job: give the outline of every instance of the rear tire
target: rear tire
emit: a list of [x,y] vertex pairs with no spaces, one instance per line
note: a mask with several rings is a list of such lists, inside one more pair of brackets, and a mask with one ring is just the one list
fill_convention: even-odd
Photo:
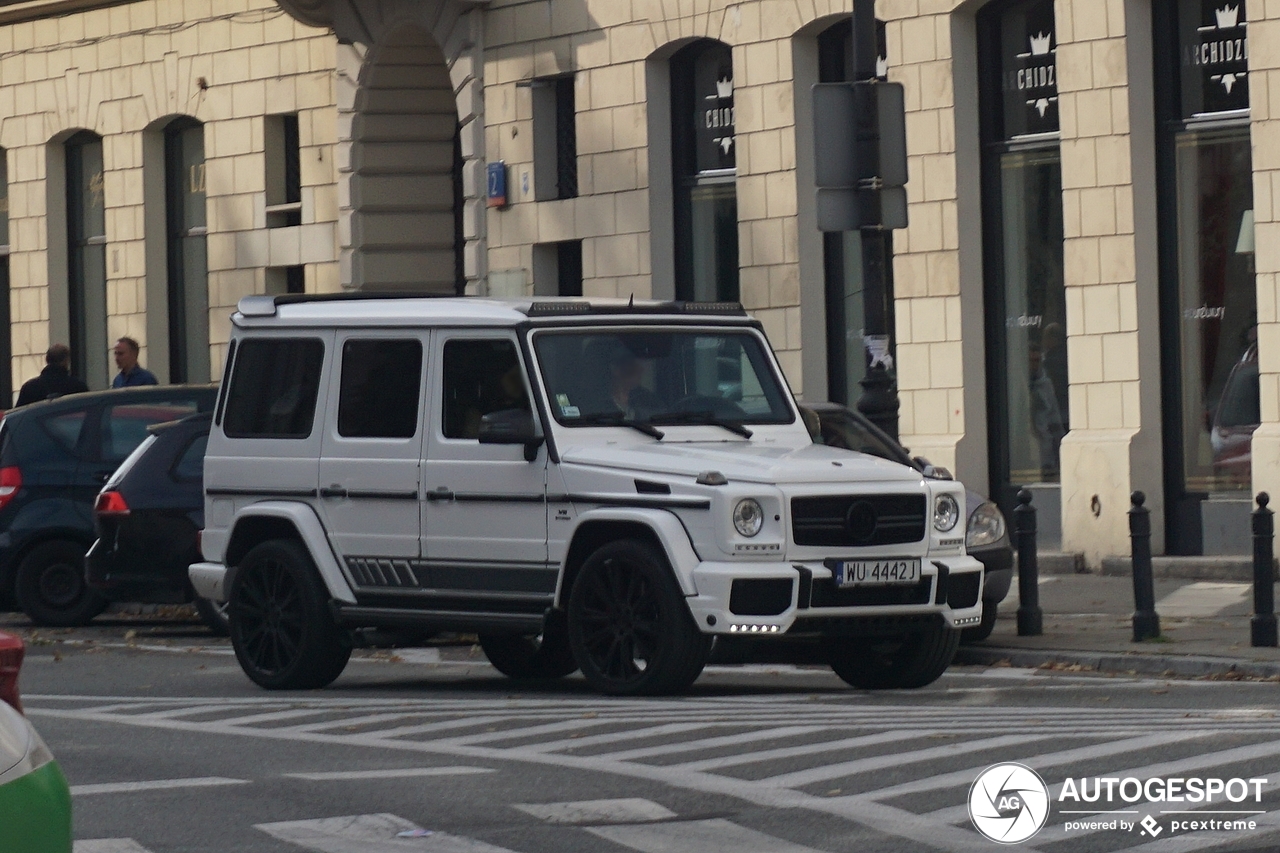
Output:
[[38,544],[25,556],[18,568],[15,580],[15,594],[20,608],[37,626],[74,627],[86,625],[108,606],[107,598],[86,584],[84,560],[86,549],[79,543],[67,540],[56,540]]
[[623,540],[603,545],[585,561],[574,582],[568,608],[569,637],[574,656],[585,678],[597,689],[609,695],[658,695],[684,691],[696,680],[709,658],[713,637],[701,633],[693,621],[682,594],[663,555],[647,542]]
[[228,603],[219,603],[197,596],[193,603],[199,617],[215,636],[224,637],[229,635]]
[[479,635],[479,643],[491,664],[504,675],[515,680],[554,680],[570,675],[578,669],[569,641],[563,619],[555,620],[549,617],[543,633],[538,635]]
[[328,607],[329,596],[305,548],[294,540],[271,540],[255,546],[241,561],[228,598],[230,637],[239,663],[248,677],[263,688],[275,690],[317,689],[332,683],[346,667],[352,648],[350,635],[338,627]]
[[862,689],[913,689],[923,687],[937,680],[949,666],[958,648],[961,632],[940,623],[923,630],[892,638],[831,638],[828,642],[829,661],[834,672],[849,685]]
[[962,629],[961,643],[966,644],[983,641],[989,637],[993,631],[995,626],[998,612],[998,602],[984,602],[981,621],[976,627]]

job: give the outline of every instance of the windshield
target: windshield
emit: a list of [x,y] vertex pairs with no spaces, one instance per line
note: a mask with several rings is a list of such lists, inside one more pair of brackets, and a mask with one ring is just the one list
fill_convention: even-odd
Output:
[[794,413],[758,337],[745,331],[715,332],[671,329],[602,331],[597,329],[587,332],[541,332],[535,338],[535,347],[554,417],[565,426],[583,426],[625,422],[632,424],[780,424],[794,422]]

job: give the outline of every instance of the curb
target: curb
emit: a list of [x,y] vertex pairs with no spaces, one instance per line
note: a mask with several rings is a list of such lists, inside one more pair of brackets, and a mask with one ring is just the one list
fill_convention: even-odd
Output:
[[954,659],[955,664],[987,666],[1002,664],[1020,668],[1058,668],[1077,665],[1081,670],[1123,674],[1159,675],[1190,678],[1248,678],[1280,680],[1280,664],[1209,656],[1158,655],[1147,653],[1112,653],[1078,650],[1031,650],[1001,647],[983,647],[961,646]]

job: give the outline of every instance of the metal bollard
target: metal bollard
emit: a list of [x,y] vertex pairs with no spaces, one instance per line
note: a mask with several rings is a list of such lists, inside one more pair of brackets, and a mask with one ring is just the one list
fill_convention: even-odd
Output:
[[1255,647],[1274,647],[1278,646],[1277,633],[1277,621],[1274,612],[1274,580],[1273,557],[1274,512],[1268,508],[1269,496],[1265,491],[1256,496],[1258,508],[1252,513],[1254,597],[1254,614],[1251,620],[1251,645]]
[[1132,617],[1134,643],[1160,636],[1159,616],[1155,611],[1154,588],[1150,540],[1151,531],[1150,512],[1145,506],[1145,493],[1136,490],[1131,496],[1132,506],[1129,512],[1129,524],[1132,543],[1132,569],[1135,604],[1135,611]]
[[1017,631],[1019,636],[1038,636],[1042,634],[1042,612],[1038,598],[1038,572],[1036,534],[1037,529],[1036,510],[1032,505],[1032,493],[1024,487],[1017,494],[1018,506],[1014,509],[1016,541],[1018,556],[1019,607],[1017,611]]

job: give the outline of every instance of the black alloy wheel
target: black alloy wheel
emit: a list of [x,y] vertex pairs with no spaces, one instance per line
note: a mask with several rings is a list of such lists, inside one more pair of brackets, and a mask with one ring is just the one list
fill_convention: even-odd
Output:
[[341,674],[351,654],[351,637],[337,626],[327,607],[328,595],[305,548],[294,540],[273,540],[256,545],[244,558],[235,577],[228,603],[230,634],[237,659],[250,679],[266,689],[314,689],[327,686]]
[[19,607],[38,626],[74,627],[85,625],[107,608],[108,602],[99,592],[86,584],[84,567],[85,547],[79,543],[65,540],[55,540],[37,545],[21,560],[15,580],[15,593]]
[[648,543],[624,539],[601,547],[585,561],[574,583],[569,604],[569,637],[575,659],[587,680],[600,691],[613,695],[653,695],[683,691],[690,686],[701,672],[709,656],[712,638],[701,633],[693,622],[676,581],[661,554]]
[[851,686],[862,689],[913,689],[923,687],[937,680],[945,671],[954,657],[960,641],[961,630],[947,627],[940,619],[936,625],[897,637],[862,638],[832,637],[827,640],[829,662],[835,674]]

